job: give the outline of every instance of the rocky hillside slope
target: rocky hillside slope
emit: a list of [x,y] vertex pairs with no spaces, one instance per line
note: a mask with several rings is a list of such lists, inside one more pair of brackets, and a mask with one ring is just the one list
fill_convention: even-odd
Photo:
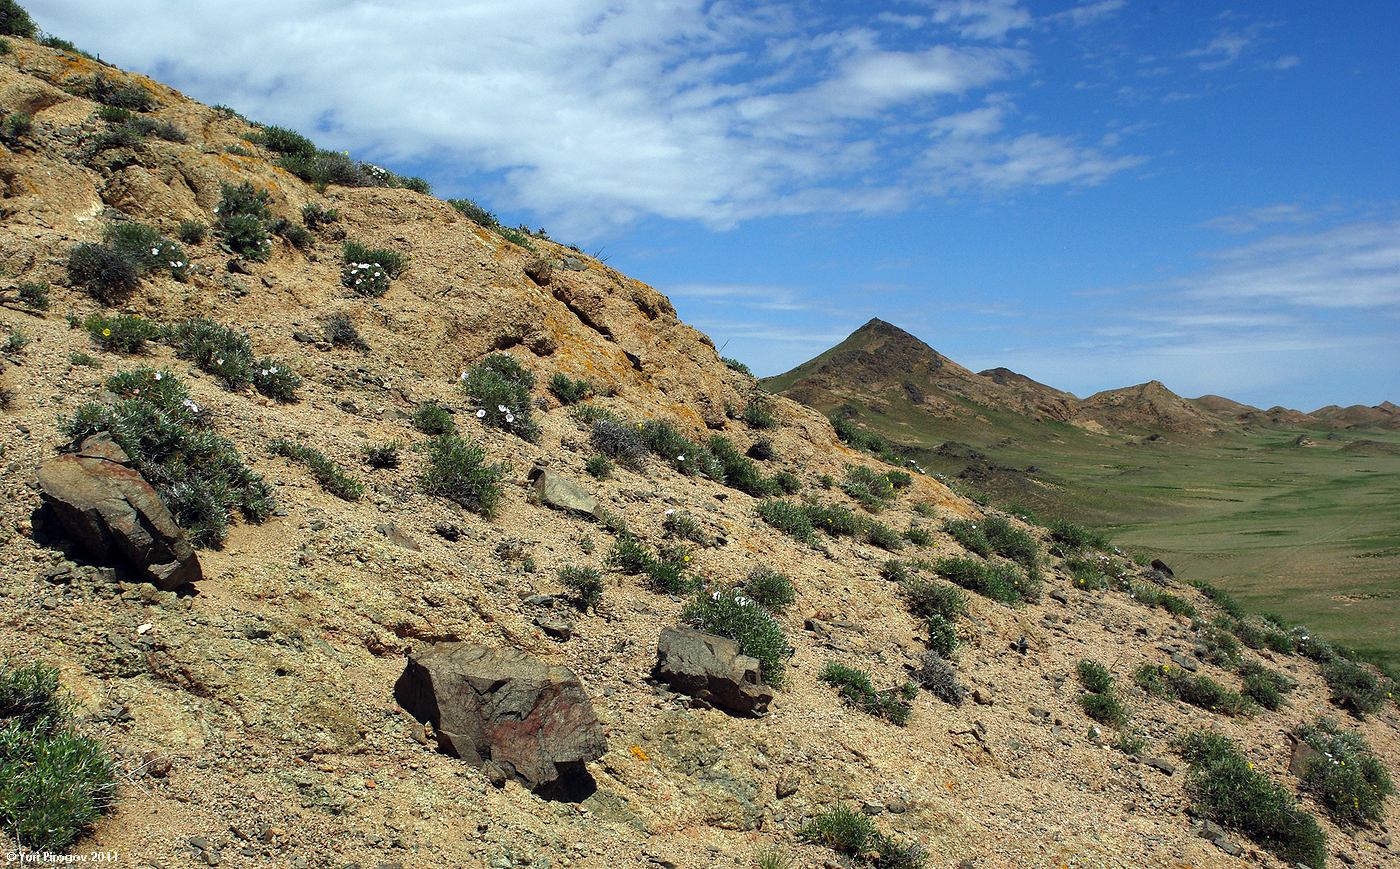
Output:
[[[1289,769],[1296,752],[1285,735],[1327,710],[1400,774],[1400,719],[1392,702],[1357,718],[1333,704],[1337,680],[1311,658],[1225,644],[1220,606],[1168,574],[1131,563],[1094,540],[1070,542],[1010,518],[1000,526],[1032,536],[1016,568],[978,541],[983,512],[930,478],[886,476],[889,468],[838,443],[824,417],[724,367],[707,338],[679,321],[663,295],[573,250],[478,223],[447,203],[356,168],[356,186],[311,184],[287,169],[288,142],[151,80],[15,36],[0,57],[0,256],[4,330],[0,503],[0,657],[54,664],[76,704],[79,730],[111,747],[119,772],[113,802],[72,850],[114,852],[117,866],[749,867],[765,849],[803,867],[860,865],[927,866],[1290,866],[1263,843],[1207,823],[1173,736],[1204,728],[1236,739],[1256,769],[1319,816],[1328,858],[1370,868],[1394,864],[1395,800],[1373,821],[1343,828]],[[85,553],[41,498],[35,470],[71,448],[83,421],[166,396],[173,380],[187,387],[188,431],[218,433],[268,485],[268,500],[198,552],[200,581],[161,591],[117,553]],[[592,791],[541,795],[495,766],[469,763],[452,728],[425,726],[394,693],[408,658],[456,640],[568,669],[597,715],[600,752],[586,763]],[[659,636],[697,606],[745,582],[756,567],[782,571],[796,594],[777,615],[785,680],[762,717],[737,717],[652,678]],[[486,515],[428,490],[437,444],[412,418],[429,401],[446,408],[462,437],[508,467],[498,505]],[[1279,709],[1231,716],[1137,688],[1132,671],[1193,672],[1239,690],[1239,660],[1276,669],[1298,684]],[[73,251],[139,222],[158,231],[157,261],[128,293],[97,298]],[[174,324],[200,317],[247,332],[258,370],[233,388],[222,355],[175,354],[176,342],[136,324]],[[590,477],[605,411],[629,426],[665,420],[688,439],[690,459],[664,450]],[[505,353],[538,381],[527,405],[501,411],[467,395],[461,379],[492,353]],[[843,803],[910,848],[842,854],[808,824]],[[1133,715],[1110,726],[1087,718],[1077,671],[1085,658],[1103,662]],[[360,259],[342,260],[346,240],[408,258],[381,295],[359,292]],[[851,696],[887,717],[868,714],[819,677],[831,661],[869,673],[878,690],[922,680],[931,690]],[[242,184],[266,193],[265,237],[249,247],[228,212]],[[578,484],[588,513],[556,509],[528,476],[538,467]],[[694,464],[712,434],[759,458],[727,475]],[[604,580],[598,605],[581,609],[559,575],[565,567],[597,568]],[[917,603],[956,596],[951,577],[983,591],[939,623]],[[594,397],[568,406],[542,386],[559,373],[589,381]],[[804,532],[792,514],[804,500],[827,505],[827,524]],[[397,462],[369,466],[364,450],[398,442]],[[928,669],[930,644],[947,651],[954,673]],[[626,572],[632,544],[648,551],[642,573]],[[275,379],[279,366],[293,368],[302,382]],[[538,434],[516,425],[531,410]]]

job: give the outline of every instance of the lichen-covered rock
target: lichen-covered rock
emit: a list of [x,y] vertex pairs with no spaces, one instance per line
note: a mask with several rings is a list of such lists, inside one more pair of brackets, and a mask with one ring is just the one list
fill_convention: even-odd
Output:
[[574,673],[566,667],[551,666],[514,649],[497,650],[465,643],[442,643],[411,655],[395,687],[395,696],[401,706],[420,721],[431,722],[442,750],[485,769],[493,777],[513,777],[545,795],[571,798],[591,790],[592,782],[584,765],[606,752],[606,738],[589,698]]
[[99,558],[109,558],[114,555],[162,590],[174,589],[202,579],[201,565],[192,547],[153,487],[129,465],[129,458],[105,433],[87,438],[76,453],[61,455],[41,463],[36,473],[42,497],[67,532],[81,548]]
[[773,696],[772,688],[762,683],[758,659],[741,655],[736,641],[688,628],[666,628],[661,631],[653,675],[673,688],[731,713],[756,717],[765,714]]
[[575,512],[589,516],[596,516],[599,505],[597,499],[579,486],[561,475],[542,467],[536,467],[530,472],[529,479],[534,483],[534,490],[541,503],[556,509]]

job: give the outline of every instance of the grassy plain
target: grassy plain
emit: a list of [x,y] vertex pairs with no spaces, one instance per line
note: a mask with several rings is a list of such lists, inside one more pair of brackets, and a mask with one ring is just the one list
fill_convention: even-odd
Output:
[[[1119,546],[1147,551],[1171,565],[1181,579],[1206,579],[1231,592],[1253,611],[1277,613],[1381,661],[1400,666],[1400,432],[1339,432],[1266,429],[1203,437],[1170,434],[1151,442],[1140,436],[1108,435],[969,406],[969,415],[954,421],[919,415],[902,420],[861,408],[860,423],[900,443],[918,446],[914,455],[929,470],[945,473],[961,490],[984,494],[994,505],[1023,505],[1044,520],[1059,514],[1106,530]],[[972,447],[986,457],[969,459],[965,448],[934,449],[948,441]],[[972,471],[960,481],[955,477],[971,463]]]

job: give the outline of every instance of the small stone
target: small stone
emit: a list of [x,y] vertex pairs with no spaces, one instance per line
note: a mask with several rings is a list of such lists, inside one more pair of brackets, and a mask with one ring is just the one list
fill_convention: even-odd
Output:
[[541,616],[536,618],[534,623],[549,636],[560,641],[566,641],[572,638],[575,625],[564,619],[551,616]]
[[993,695],[991,689],[985,686],[979,686],[973,689],[972,695],[974,702],[980,705],[989,706],[993,704]]
[[896,796],[886,801],[885,805],[886,811],[895,814],[902,814],[908,811],[910,807],[908,801],[901,797]]
[[791,796],[798,791],[800,784],[799,780],[795,775],[788,773],[784,773],[779,776],[775,785],[775,792],[777,797],[781,799]]
[[1158,758],[1148,758],[1143,761],[1145,765],[1154,768],[1168,776],[1174,775],[1175,769],[1175,765],[1166,760]]
[[883,803],[877,800],[867,799],[862,802],[861,809],[863,813],[869,816],[877,816],[885,811],[885,807]]
[[1069,601],[1066,595],[1060,590],[1056,589],[1051,591],[1049,595],[1050,598],[1064,605],[1068,605]]
[[1198,664],[1195,658],[1175,651],[1171,656],[1171,660],[1178,665],[1189,672],[1196,672],[1198,669]]
[[154,778],[166,778],[174,767],[171,759],[156,752],[148,752],[143,759],[143,765],[147,774]]

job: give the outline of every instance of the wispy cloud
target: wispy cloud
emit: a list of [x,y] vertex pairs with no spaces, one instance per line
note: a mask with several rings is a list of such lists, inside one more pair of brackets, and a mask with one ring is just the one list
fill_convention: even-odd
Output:
[[98,15],[100,4],[73,0],[43,16],[43,24],[123,64],[151,71],[200,98],[232,105],[252,117],[301,129],[326,145],[405,168],[433,164],[441,192],[481,195],[500,210],[531,208],[557,232],[587,241],[644,216],[700,222],[717,229],[758,217],[812,213],[874,213],[900,210],[949,188],[1092,183],[1134,162],[1074,145],[1073,135],[1039,129],[1031,118],[1019,117],[999,132],[961,140],[956,153],[936,166],[937,183],[911,183],[904,173],[909,149],[978,95],[1018,83],[1036,64],[1029,47],[997,44],[1033,24],[1027,9],[1012,0],[952,0],[905,7],[912,15],[867,16],[841,11],[807,17],[774,0],[737,4],[684,0],[533,0],[447,4],[424,0],[355,5],[309,0],[293,12],[279,0],[252,0],[230,5],[191,4],[173,16],[159,0],[128,0],[121,16]]
[[1126,6],[1126,0],[1100,0],[1100,2],[1087,3],[1047,16],[1044,20],[1052,22],[1066,22],[1075,27],[1084,27],[1098,22],[1114,15]]
[[1296,203],[1279,203],[1266,206],[1251,208],[1216,217],[1204,222],[1203,226],[1232,234],[1243,234],[1253,232],[1265,227],[1279,224],[1294,225],[1307,223],[1315,219],[1315,215]]

